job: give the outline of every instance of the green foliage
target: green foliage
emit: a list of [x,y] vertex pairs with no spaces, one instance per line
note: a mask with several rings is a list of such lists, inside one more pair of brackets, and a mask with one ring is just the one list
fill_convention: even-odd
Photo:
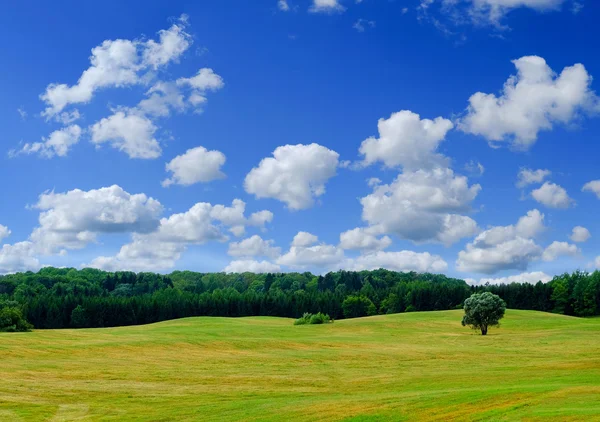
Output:
[[20,307],[14,302],[3,301],[5,302],[0,302],[0,332],[25,332],[30,331],[33,327],[24,317]]
[[343,313],[346,318],[354,318],[374,315],[377,313],[376,308],[373,302],[367,297],[363,295],[358,296],[350,296],[346,298],[342,304]]
[[[513,283],[506,285],[468,286],[464,281],[436,274],[381,270],[353,272],[340,271],[318,276],[308,273],[252,274],[199,273],[188,271],[176,271],[168,275],[126,272],[108,272],[92,269],[55,268],[45,267],[37,273],[29,272],[0,276],[0,300],[15,301],[23,316],[37,328],[102,327],[142,324],[190,316],[229,316],[234,317],[260,315],[298,318],[306,312],[327,314],[336,319],[391,313],[457,309],[473,293],[491,292],[500,296],[509,308],[538,310],[580,316],[600,315],[600,273],[576,273],[559,276],[549,283]],[[73,312],[79,305],[86,313]]]
[[294,323],[294,325],[323,324],[329,323],[333,322],[329,315],[320,312],[313,314],[307,312],[303,314],[303,316],[297,319]]
[[90,325],[89,317],[88,317],[86,309],[79,305],[71,312],[71,326],[77,328],[82,328],[89,327]]
[[465,314],[462,321],[462,326],[470,326],[471,328],[481,330],[482,335],[486,335],[490,326],[498,326],[500,321],[504,316],[506,309],[506,303],[498,296],[489,292],[485,292],[480,294],[475,294],[465,300],[464,306]]

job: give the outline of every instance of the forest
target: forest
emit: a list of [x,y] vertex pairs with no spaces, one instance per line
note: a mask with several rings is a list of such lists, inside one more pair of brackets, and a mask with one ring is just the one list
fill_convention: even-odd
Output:
[[[166,275],[150,273],[109,272],[93,269],[56,268],[46,267],[36,273],[30,272],[0,276],[0,331],[22,331],[31,325],[38,329],[128,326],[194,316],[216,316],[231,317],[254,316],[273,316],[299,318],[305,313],[324,313],[335,319],[350,318],[381,314],[454,309],[462,307],[464,300],[474,293],[490,291],[506,301],[508,308],[551,312],[582,317],[600,315],[600,272],[577,272],[558,276],[548,283],[515,283],[499,285],[469,286],[465,281],[435,274],[381,270],[354,272],[345,271],[331,272],[323,276],[306,273],[252,274],[199,273],[188,271],[176,271]],[[24,319],[19,326],[19,315]]]

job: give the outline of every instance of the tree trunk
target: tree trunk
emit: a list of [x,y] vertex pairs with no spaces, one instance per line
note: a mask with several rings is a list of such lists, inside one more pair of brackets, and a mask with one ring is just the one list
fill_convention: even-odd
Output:
[[482,326],[481,328],[481,332],[483,336],[487,335],[488,327],[486,326]]

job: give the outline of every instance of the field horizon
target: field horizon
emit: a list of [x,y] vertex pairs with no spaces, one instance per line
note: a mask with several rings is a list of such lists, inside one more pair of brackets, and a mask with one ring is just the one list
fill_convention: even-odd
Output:
[[600,318],[585,319],[532,311],[508,310],[500,328],[492,328],[486,337],[460,325],[462,310],[384,315],[337,321],[328,325],[294,326],[292,319],[273,317],[193,317],[138,326],[86,329],[38,330],[28,333],[0,333],[0,351],[3,363],[0,369],[0,420],[49,420],[53,421],[132,420],[276,421],[283,417],[289,421],[468,420],[600,420],[599,385],[600,374],[599,337],[590,335],[600,329]]

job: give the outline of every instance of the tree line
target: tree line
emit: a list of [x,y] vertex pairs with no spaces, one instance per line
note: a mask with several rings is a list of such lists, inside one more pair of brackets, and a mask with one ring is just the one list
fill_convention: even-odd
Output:
[[312,314],[323,313],[334,319],[350,318],[379,314],[463,308],[464,301],[474,293],[490,291],[505,300],[509,308],[538,310],[581,316],[600,315],[600,273],[596,272],[591,274],[580,272],[560,276],[548,283],[469,286],[465,281],[436,274],[381,270],[355,272],[345,271],[331,272],[323,276],[307,273],[253,274],[200,273],[188,271],[178,271],[165,275],[151,273],[109,272],[93,269],[56,268],[46,267],[36,273],[30,272],[0,276],[0,313],[12,316],[12,326],[17,326],[14,319],[19,312],[34,328],[105,327],[143,324],[191,316],[212,316],[235,317],[260,315],[299,318],[308,312]]

